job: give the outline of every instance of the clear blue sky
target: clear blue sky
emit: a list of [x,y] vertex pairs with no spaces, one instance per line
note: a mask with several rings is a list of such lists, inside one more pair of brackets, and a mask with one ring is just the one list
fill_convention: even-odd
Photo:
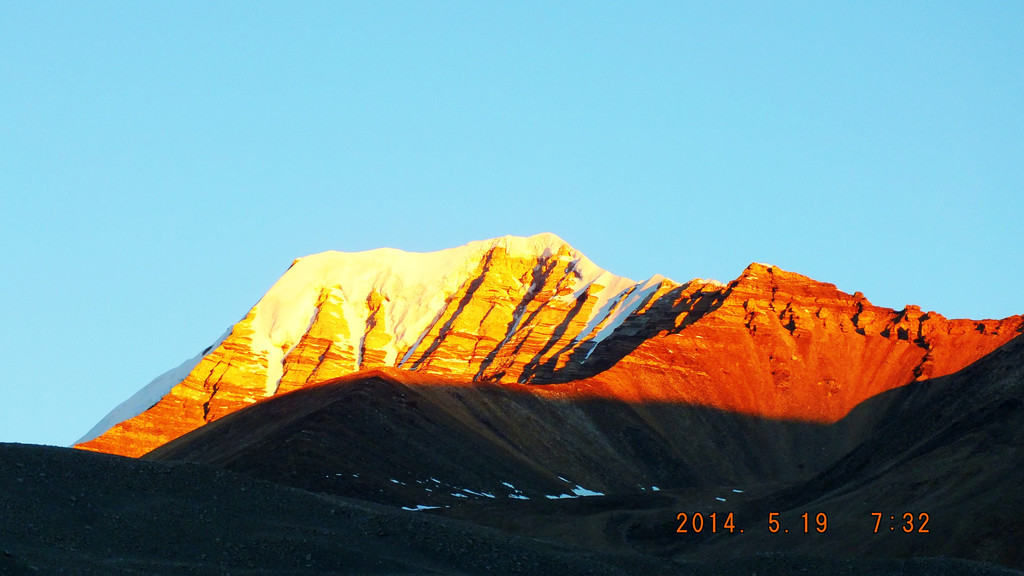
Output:
[[241,317],[296,257],[329,249],[352,251],[388,246],[425,252],[507,234],[556,233],[612,272],[640,280],[658,272],[680,281],[698,277],[732,280],[751,261],[767,262],[863,293],[876,304],[899,308],[910,302],[951,317],[1001,317],[1024,312],[1024,2],[563,2],[471,2],[5,2],[0,5],[0,394],[0,441],[71,444],[117,404],[162,372],[197,353]]

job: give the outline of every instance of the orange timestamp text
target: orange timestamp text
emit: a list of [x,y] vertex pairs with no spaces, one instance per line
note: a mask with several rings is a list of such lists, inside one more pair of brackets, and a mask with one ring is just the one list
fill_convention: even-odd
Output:
[[[677,516],[678,525],[676,529],[676,533],[700,533],[704,532],[717,533],[721,532],[734,533],[743,533],[745,529],[737,527],[734,512],[720,514],[715,512],[706,515],[699,512],[691,514],[680,512]],[[781,513],[773,512],[768,514],[767,525],[768,531],[772,533],[789,533],[790,531],[808,533],[825,533],[828,526],[828,518],[826,513],[820,512],[813,514],[809,512],[804,512],[795,519],[782,517]]]

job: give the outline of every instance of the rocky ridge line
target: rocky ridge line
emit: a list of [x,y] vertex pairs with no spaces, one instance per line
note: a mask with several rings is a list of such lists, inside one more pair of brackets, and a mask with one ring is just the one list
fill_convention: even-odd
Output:
[[949,320],[911,305],[900,311],[873,306],[859,293],[850,296],[825,283],[756,263],[729,285],[699,279],[682,284],[657,276],[641,284],[606,272],[552,234],[528,238],[508,237],[429,254],[411,254],[387,249],[361,253],[326,253],[299,259],[218,345],[209,350],[183,379],[138,414],[85,437],[77,447],[137,457],[200,426],[260,400],[362,370],[388,366],[452,379],[499,383],[566,384],[550,389],[634,401],[650,400],[686,402],[750,414],[816,421],[835,421],[866,398],[913,381],[951,373],[976,360],[1020,333],[1024,323],[1019,315],[998,321]]

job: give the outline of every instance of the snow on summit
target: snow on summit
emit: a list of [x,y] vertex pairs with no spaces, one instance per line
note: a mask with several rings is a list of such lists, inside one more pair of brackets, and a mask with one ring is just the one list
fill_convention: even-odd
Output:
[[202,355],[161,377],[104,419],[89,435],[104,433],[102,429],[136,416],[170,396],[179,395],[178,405],[195,405],[201,420],[208,422],[262,398],[365,369],[391,367],[474,380],[526,382],[559,369],[571,360],[584,363],[596,346],[672,283],[659,275],[641,283],[605,271],[553,233],[524,237],[506,236],[439,251],[420,253],[387,248],[358,252],[329,251],[298,258],[230,332]]
[[[420,253],[384,248],[361,252],[330,251],[299,258],[254,307],[252,349],[268,356],[266,395],[273,394],[281,377],[281,362],[310,327],[317,314],[317,300],[324,289],[335,288],[340,291],[344,317],[349,327],[366,325],[368,318],[367,302],[374,291],[387,300],[386,332],[394,337],[386,348],[388,364],[399,365],[407,359],[417,341],[444,310],[451,296],[465,285],[487,253],[496,248],[502,248],[509,257],[542,260],[565,251],[571,255],[567,263],[579,278],[573,298],[596,280],[606,288],[596,310],[608,311],[608,303],[636,282],[612,274],[602,269],[554,234],[544,233],[528,237],[507,236],[434,252]],[[352,329],[348,338],[354,350],[362,350],[361,331]],[[397,350],[409,350],[403,358],[397,359]]]
[[[416,253],[387,248],[354,253],[326,252],[298,259],[221,342],[149,384],[89,433],[102,433],[79,447],[135,457],[263,399],[363,372],[367,379],[377,378],[371,371],[396,369],[389,378],[427,382],[511,384],[556,384],[600,377],[609,384],[585,383],[617,398],[681,400],[759,416],[829,422],[844,416],[862,398],[845,390],[885,391],[908,381],[907,373],[936,377],[959,369],[1021,333],[1020,316],[998,321],[950,321],[909,308],[903,311],[872,307],[830,285],[794,273],[752,265],[730,285],[695,280],[681,285],[657,275],[640,283],[606,272],[556,236],[545,234],[524,238],[508,236],[436,252]],[[850,353],[871,346],[884,361],[885,376],[862,383],[864,369]],[[927,362],[919,343],[901,339],[901,334],[924,334],[929,344]],[[788,352],[768,356],[780,369],[765,370],[761,347]],[[832,357],[811,373],[806,358]],[[734,386],[735,374],[745,374],[742,387]],[[737,350],[754,350],[746,357]]]

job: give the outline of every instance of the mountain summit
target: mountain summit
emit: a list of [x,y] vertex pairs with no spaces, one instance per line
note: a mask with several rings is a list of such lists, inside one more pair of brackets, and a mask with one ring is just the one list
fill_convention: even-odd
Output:
[[836,421],[867,398],[914,381],[953,373],[1019,335],[1024,324],[1020,315],[997,321],[950,320],[912,306],[899,311],[872,306],[864,297],[767,265],[753,264],[729,285],[699,279],[680,284],[657,275],[640,283],[603,270],[554,234],[542,234],[526,238],[509,236],[431,253],[411,253],[388,248],[355,253],[325,252],[298,259],[243,318],[204,352],[161,376],[111,412],[79,441],[78,448],[134,456],[142,455],[197,428],[261,400],[365,370],[396,369],[462,384],[477,382],[528,389],[540,394],[583,395],[618,399],[684,402],[753,415],[821,422]]

